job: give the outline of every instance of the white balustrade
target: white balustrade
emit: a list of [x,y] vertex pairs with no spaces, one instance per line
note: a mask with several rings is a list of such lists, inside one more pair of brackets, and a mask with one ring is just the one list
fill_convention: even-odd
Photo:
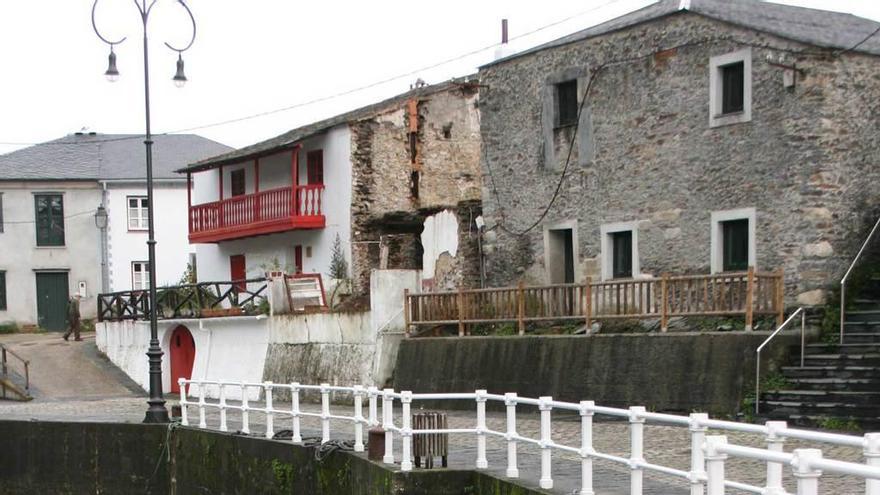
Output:
[[[199,414],[198,428],[208,428],[206,411],[212,407],[220,411],[219,430],[227,431],[227,410],[241,411],[241,433],[249,434],[249,411],[265,412],[267,438],[274,437],[274,416],[289,416],[292,421],[292,442],[302,444],[301,418],[307,417],[319,420],[322,444],[330,440],[331,420],[350,421],[353,425],[354,451],[364,452],[364,425],[383,427],[385,445],[384,464],[395,464],[394,433],[400,434],[400,470],[412,471],[413,434],[440,434],[473,435],[477,443],[475,466],[479,469],[488,469],[487,437],[493,435],[505,439],[507,458],[506,477],[520,477],[517,455],[519,442],[536,445],[540,448],[540,488],[553,489],[552,456],[554,450],[576,454],[580,463],[580,495],[593,495],[593,460],[598,459],[626,466],[630,469],[630,493],[642,495],[645,470],[678,478],[690,484],[690,495],[724,495],[726,487],[767,495],[786,495],[782,474],[789,469],[797,485],[797,495],[817,495],[824,472],[863,477],[866,495],[880,495],[880,432],[857,436],[789,428],[785,422],[770,421],[763,425],[714,420],[702,412],[684,416],[647,412],[644,407],[616,408],[597,406],[592,400],[575,403],[555,401],[550,397],[528,398],[512,393],[497,395],[480,389],[472,393],[447,393],[415,394],[409,391],[397,392],[391,389],[319,385],[231,382],[180,379],[181,425],[189,426],[188,407],[197,407]],[[648,422],[685,427],[690,436],[691,460],[689,472],[647,462],[644,456],[645,426]],[[475,428],[412,429],[411,408],[416,400],[469,400],[475,402]],[[630,455],[622,457],[596,451],[593,445],[593,421],[596,414],[628,419],[630,432]],[[819,449],[797,449],[790,453],[783,452],[786,439],[800,439],[824,444],[859,448],[863,450],[865,464],[827,459]],[[725,478],[725,461],[731,457],[757,460],[766,464],[766,484],[754,486]],[[554,442],[552,438],[552,412],[555,408],[575,412],[580,416],[580,445],[576,447]],[[517,406],[521,404],[537,406],[540,412],[540,438],[521,436],[517,430]],[[729,444],[725,435],[707,435],[707,429],[762,435],[767,447],[762,449]],[[351,416],[330,414],[330,392],[348,393],[353,397],[354,407]],[[491,400],[505,405],[505,431],[494,431],[487,426],[487,404]],[[300,402],[302,389],[321,393],[320,413],[303,411]],[[274,409],[276,389],[287,389],[291,392],[290,409]],[[261,389],[265,396],[265,408],[250,407],[248,391]],[[238,388],[241,394],[240,406],[228,401],[228,388]],[[401,400],[400,427],[395,425],[394,400]],[[216,384],[219,401],[209,400],[208,395]],[[368,418],[363,417],[364,397],[368,400]],[[378,404],[381,399],[381,422],[378,415]],[[198,392],[198,400],[191,399]]]

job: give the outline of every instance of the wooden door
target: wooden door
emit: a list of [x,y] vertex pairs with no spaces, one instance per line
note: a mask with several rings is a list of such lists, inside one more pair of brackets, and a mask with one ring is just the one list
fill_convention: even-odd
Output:
[[246,283],[242,282],[247,278],[246,273],[246,261],[244,255],[232,255],[230,258],[230,275],[232,281],[242,281],[235,284],[240,290],[246,290]]
[[38,325],[42,328],[53,331],[65,331],[67,324],[67,305],[69,297],[68,287],[68,274],[60,272],[52,273],[36,273],[37,308],[38,318]]
[[172,334],[170,343],[171,375],[171,385],[170,389],[171,393],[180,393],[178,379],[182,378],[187,379],[191,379],[195,355],[195,343],[192,335],[186,327],[181,325],[175,328]]

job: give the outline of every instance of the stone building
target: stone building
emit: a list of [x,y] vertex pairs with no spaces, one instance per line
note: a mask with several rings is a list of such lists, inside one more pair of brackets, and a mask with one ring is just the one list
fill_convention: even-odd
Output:
[[640,10],[481,67],[483,204],[487,227],[484,236],[487,275],[491,286],[509,285],[522,278],[531,283],[556,283],[601,278],[657,277],[662,273],[692,274],[740,270],[750,265],[765,271],[784,269],[788,303],[821,304],[844,272],[880,211],[880,151],[878,147],[880,99],[880,36],[874,36],[880,24],[850,15],[747,0],[662,0]]
[[479,280],[477,232],[473,219],[481,214],[479,157],[480,151],[478,85],[465,79],[429,86],[421,86],[387,100],[289,131],[271,139],[190,165],[178,172],[186,173],[194,185],[190,206],[190,242],[196,243],[200,280],[234,280],[261,275],[273,270],[322,274],[329,279],[333,246],[338,238],[347,263],[355,292],[368,293],[372,268],[423,269],[423,287],[473,285]]

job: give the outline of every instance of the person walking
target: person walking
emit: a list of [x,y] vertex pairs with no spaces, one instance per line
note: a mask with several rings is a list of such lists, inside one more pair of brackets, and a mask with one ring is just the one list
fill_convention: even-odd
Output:
[[67,313],[68,327],[67,331],[63,336],[64,340],[67,341],[72,332],[73,333],[75,341],[82,341],[80,334],[80,320],[79,299],[79,295],[74,295],[69,299],[67,307]]

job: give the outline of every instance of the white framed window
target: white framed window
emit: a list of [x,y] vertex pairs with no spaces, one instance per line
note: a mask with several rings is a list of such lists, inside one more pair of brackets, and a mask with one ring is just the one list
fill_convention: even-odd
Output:
[[149,288],[149,264],[145,261],[132,262],[132,290],[145,290]]
[[146,197],[137,197],[131,196],[127,198],[128,226],[129,230],[134,230],[139,231],[148,229],[148,201]]
[[746,271],[749,266],[756,267],[756,211],[754,207],[712,212],[710,240],[711,244],[710,265],[712,273],[719,273],[727,271]]
[[738,51],[716,56],[710,58],[710,127],[715,127],[751,121],[752,91],[752,60],[751,47]]
[[618,278],[638,278],[640,271],[640,267],[638,243],[638,221],[605,224],[600,226],[601,244],[601,271],[603,280]]

